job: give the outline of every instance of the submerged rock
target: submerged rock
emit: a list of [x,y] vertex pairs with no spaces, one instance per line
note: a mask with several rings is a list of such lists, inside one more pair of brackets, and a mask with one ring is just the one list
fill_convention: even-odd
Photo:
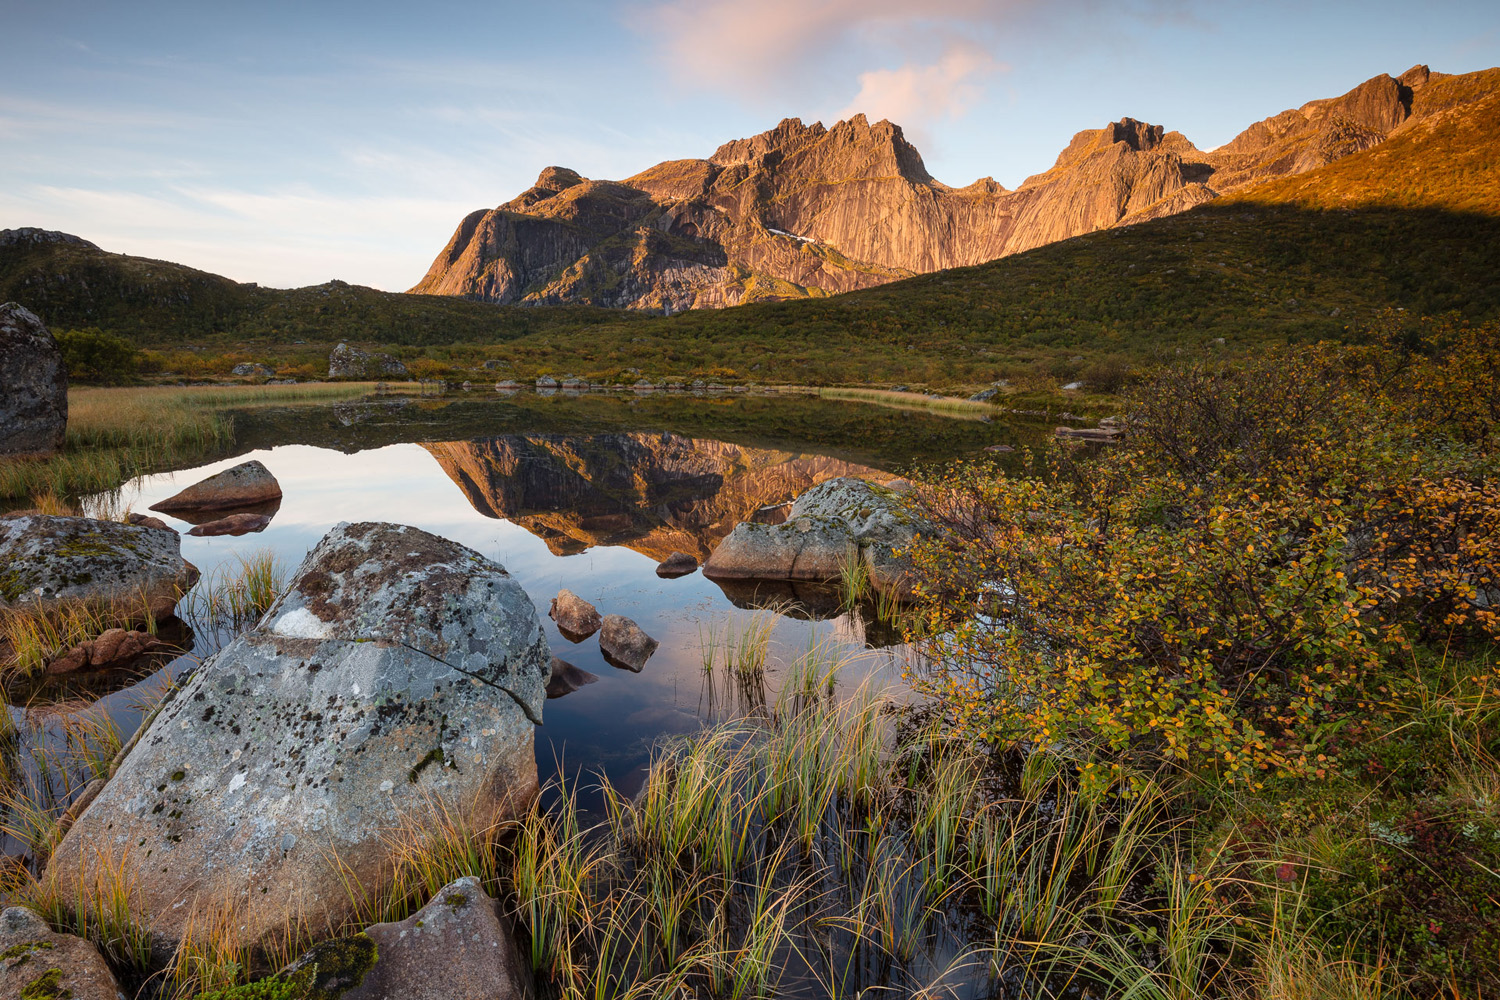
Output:
[[905,597],[916,583],[909,559],[897,554],[930,528],[901,509],[898,494],[860,479],[846,477],[824,481],[806,492],[793,503],[783,524],[740,523],[714,551],[703,567],[705,576],[719,580],[750,579],[808,581],[836,580],[849,559],[858,557],[864,564],[871,583],[878,591]]
[[570,641],[576,643],[583,641],[599,630],[603,621],[595,606],[566,589],[562,589],[551,603],[549,615],[557,624],[561,634]]
[[691,556],[680,552],[673,552],[657,566],[656,573],[659,577],[668,578],[676,578],[693,573],[698,567],[698,561]]
[[170,530],[78,517],[33,515],[0,520],[0,608],[62,600],[93,600],[148,604],[154,609],[165,604],[169,610],[196,579],[197,573],[180,555],[180,536]]
[[186,533],[193,536],[210,536],[229,535],[236,536],[264,530],[271,523],[271,516],[265,514],[249,513],[238,513],[197,525]]
[[425,907],[403,921],[371,925],[364,932],[376,945],[376,960],[359,984],[343,994],[342,1000],[383,1000],[400,997],[404,1000],[515,1000],[527,996],[531,971],[523,965],[509,921],[501,917],[497,902],[487,894],[477,877],[463,877],[441,889]]
[[135,512],[129,512],[126,517],[126,523],[139,526],[154,528],[159,530],[176,531],[160,518]]
[[53,676],[72,673],[85,668],[97,670],[110,669],[124,665],[145,654],[171,648],[172,644],[149,633],[121,628],[110,628],[94,639],[76,646],[47,664],[45,672]]
[[619,668],[639,672],[659,646],[658,641],[648,635],[631,619],[613,614],[604,617],[599,635],[600,647],[607,662]]
[[0,997],[28,1000],[116,1000],[123,995],[111,970],[94,946],[80,937],[53,932],[40,915],[25,907],[11,906],[0,913]]
[[15,302],[0,303],[0,391],[0,456],[47,456],[62,447],[68,415],[67,378],[59,347],[52,335],[37,316]]
[[551,674],[546,687],[546,695],[548,699],[559,698],[572,693],[587,685],[599,681],[597,676],[555,656],[551,660]]
[[223,471],[207,478],[154,505],[150,509],[164,512],[220,510],[252,506],[281,500],[282,492],[278,482],[268,469],[258,460],[252,460]]
[[479,813],[482,821],[512,817],[527,807],[537,790],[533,724],[540,721],[550,656],[532,601],[501,566],[460,545],[411,527],[379,523],[340,524],[324,537],[300,566],[288,591],[259,622],[198,668],[138,739],[100,795],[68,830],[43,875],[67,894],[111,864],[136,891],[135,903],[159,950],[169,949],[209,907],[236,907],[234,940],[248,946],[281,928],[290,912],[315,933],[336,927],[352,915],[347,884],[378,894],[389,877],[392,828],[433,808]]
[[406,377],[409,373],[405,365],[389,354],[365,351],[342,342],[331,352],[329,360],[329,378],[374,379],[396,376]]

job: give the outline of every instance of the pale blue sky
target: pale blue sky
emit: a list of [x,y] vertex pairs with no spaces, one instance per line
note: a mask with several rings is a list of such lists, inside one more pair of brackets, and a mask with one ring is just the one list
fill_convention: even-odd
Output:
[[1215,3],[1196,0],[657,0],[561,0],[551,3],[239,3],[96,0],[0,1],[6,57],[0,72],[0,228],[33,225],[73,232],[113,251],[164,258],[266,285],[291,286],[337,278],[397,291],[415,284],[465,212],[509,200],[552,163],[595,177],[622,178],[664,159],[707,155],[723,141],[764,130],[788,115],[829,123],[856,110],[903,124],[937,179],[959,186],[989,174],[1008,187],[1047,167],[1074,132],[1129,115],[1184,132],[1202,148],[1216,146],[1253,121],[1423,61],[1444,72],[1466,72],[1500,64],[1500,5],[1488,0]]

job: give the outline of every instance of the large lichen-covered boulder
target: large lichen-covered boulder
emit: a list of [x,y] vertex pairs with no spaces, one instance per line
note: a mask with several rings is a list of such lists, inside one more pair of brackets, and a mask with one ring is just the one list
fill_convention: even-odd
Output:
[[389,354],[365,351],[341,341],[331,353],[329,360],[329,378],[375,379],[409,375],[404,364]]
[[61,600],[79,600],[141,604],[168,610],[196,579],[196,571],[181,556],[179,535],[172,530],[78,517],[29,515],[0,519],[0,607],[45,603]]
[[110,968],[94,946],[80,937],[55,933],[37,913],[24,907],[12,906],[0,913],[0,997],[27,1000],[115,1000],[123,996]]
[[308,554],[288,590],[256,625],[207,661],[163,708],[124,759],[104,790],[70,828],[43,873],[68,894],[79,880],[90,886],[101,865],[113,865],[134,889],[133,904],[163,952],[208,908],[232,907],[236,941],[249,946],[281,928],[290,915],[314,934],[335,928],[352,915],[348,887],[378,893],[389,878],[393,829],[440,808],[458,814],[476,810],[486,822],[518,815],[538,792],[533,725],[540,721],[551,657],[533,603],[503,568],[470,549],[414,528],[382,523],[339,524]]
[[279,483],[267,467],[258,460],[252,460],[235,466],[204,479],[153,505],[150,509],[165,512],[226,510],[280,502],[283,495]]
[[62,447],[68,415],[67,378],[59,347],[51,334],[37,316],[15,302],[0,303],[0,456],[46,456]]
[[836,579],[852,557],[862,560],[871,583],[878,591],[908,596],[917,582],[905,549],[931,528],[903,508],[898,493],[858,478],[840,477],[813,486],[793,503],[784,522],[778,524],[740,523],[716,548],[702,568],[705,576],[722,580],[767,580],[826,581]]

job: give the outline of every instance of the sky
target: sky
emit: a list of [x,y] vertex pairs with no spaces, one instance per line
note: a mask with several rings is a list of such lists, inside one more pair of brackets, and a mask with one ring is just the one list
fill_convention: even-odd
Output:
[[959,186],[988,175],[1010,188],[1049,166],[1074,133],[1129,116],[1183,132],[1202,149],[1220,145],[1254,121],[1422,62],[1447,73],[1500,66],[1500,2],[1477,0],[1319,2],[1276,0],[562,0],[512,3],[156,0],[0,0],[5,56],[0,66],[0,228],[33,226],[78,234],[111,251],[163,259],[278,288],[337,279],[401,291],[418,282],[465,213],[507,202],[549,165],[567,166],[589,177],[621,179],[666,159],[708,156],[724,141],[765,131],[787,116],[831,124],[856,112],[901,124],[937,180]]

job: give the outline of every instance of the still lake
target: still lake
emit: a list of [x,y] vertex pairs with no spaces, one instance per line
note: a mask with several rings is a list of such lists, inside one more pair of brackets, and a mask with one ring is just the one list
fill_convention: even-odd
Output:
[[[811,486],[837,475],[886,482],[926,467],[985,456],[988,446],[1034,446],[1044,431],[919,411],[787,395],[539,394],[526,390],[514,395],[383,396],[330,404],[266,407],[236,412],[234,452],[208,463],[146,476],[86,502],[85,508],[141,511],[207,476],[255,458],[279,479],[284,496],[265,530],[236,537],[182,537],[182,554],[203,573],[202,586],[235,574],[245,556],[270,551],[288,575],[327,531],[339,522],[386,521],[412,525],[465,545],[503,564],[533,599],[554,654],[599,679],[547,704],[535,744],[542,782],[563,771],[607,780],[627,795],[637,791],[655,741],[752,708],[704,669],[704,639],[775,607],[765,696],[772,698],[788,664],[811,649],[846,660],[840,683],[900,684],[906,653],[888,630],[867,626],[868,612],[841,610],[832,594],[811,587],[718,585],[697,572],[673,580],[657,577],[656,564],[675,551],[703,560],[737,522],[767,516]],[[601,613],[627,615],[661,644],[640,674],[606,663],[595,638],[570,643],[546,615],[552,598],[564,587],[595,604]],[[53,692],[76,706],[94,696],[129,739],[149,694],[210,656],[233,635],[199,628],[187,655],[154,665],[152,674],[115,681],[115,690]],[[192,524],[163,516],[184,533]]]

